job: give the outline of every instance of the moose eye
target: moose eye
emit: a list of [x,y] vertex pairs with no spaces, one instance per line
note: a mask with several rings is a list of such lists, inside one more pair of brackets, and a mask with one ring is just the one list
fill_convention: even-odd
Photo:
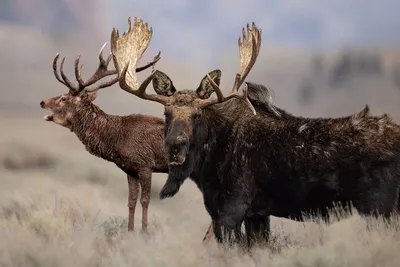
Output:
[[166,119],[169,119],[171,117],[171,113],[169,112],[164,112],[164,115]]
[[202,116],[198,113],[194,113],[193,115],[192,113],[192,118],[194,121],[198,121],[201,117]]

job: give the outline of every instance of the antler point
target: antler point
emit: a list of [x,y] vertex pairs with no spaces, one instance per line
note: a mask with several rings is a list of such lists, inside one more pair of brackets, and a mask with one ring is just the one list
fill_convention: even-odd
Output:
[[128,32],[131,31],[131,19],[129,16],[128,21]]
[[108,42],[105,42],[100,50],[99,55],[100,61],[102,62],[103,55],[103,51],[107,43]]

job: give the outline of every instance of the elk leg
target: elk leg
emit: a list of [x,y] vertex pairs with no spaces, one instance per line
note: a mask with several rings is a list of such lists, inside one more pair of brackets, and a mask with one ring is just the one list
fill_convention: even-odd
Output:
[[150,201],[151,187],[151,178],[152,174],[151,170],[143,170],[139,172],[139,180],[141,188],[141,198],[140,200],[142,208],[142,231],[147,234],[148,224],[148,209]]
[[203,244],[207,244],[211,239],[214,233],[213,230],[213,224],[211,223],[203,239]]
[[133,176],[128,174],[127,176],[128,184],[128,206],[129,210],[128,223],[128,231],[133,231],[134,229],[134,222],[135,210],[137,202],[139,191],[139,182],[138,177]]

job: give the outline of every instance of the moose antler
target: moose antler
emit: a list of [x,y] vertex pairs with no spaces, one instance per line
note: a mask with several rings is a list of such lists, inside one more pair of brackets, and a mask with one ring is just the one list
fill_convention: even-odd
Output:
[[237,92],[255,63],[258,56],[261,45],[261,35],[262,31],[256,27],[253,21],[251,30],[248,23],[247,26],[248,38],[246,38],[246,33],[243,27],[242,30],[243,42],[239,36],[238,42],[240,58],[240,73],[236,74],[235,81],[234,85],[232,89],[232,93]]
[[[119,74],[119,84],[122,89],[143,99],[158,102],[165,105],[169,102],[170,96],[158,94],[146,94],[146,89],[157,73],[158,72],[154,72],[139,85],[137,81],[135,70],[136,64],[146,49],[151,40],[152,34],[152,28],[149,29],[148,24],[143,22],[143,20],[138,21],[136,17],[134,19],[134,27],[132,30],[130,18],[128,18],[128,31],[120,36],[118,30],[113,29],[111,36],[111,49],[113,56],[115,65]],[[245,88],[242,96],[238,95],[237,90],[243,82],[256,60],[260,48],[261,38],[261,31],[255,27],[254,21],[252,30],[247,24],[249,38],[247,39],[243,28],[243,42],[239,41],[239,45],[241,61],[241,73],[236,75],[235,84],[231,94],[225,98],[218,86],[207,73],[207,76],[217,95],[217,99],[196,99],[195,102],[198,107],[203,108],[218,103],[224,102],[234,97],[243,99],[255,115],[256,111],[248,99],[247,94],[247,85]]]
[[[92,92],[98,90],[102,88],[108,87],[118,82],[118,76],[106,82],[97,85],[90,88],[86,88],[105,77],[119,73],[115,70],[108,70],[108,66],[112,58],[111,53],[106,60],[103,57],[103,50],[107,43],[107,41],[100,50],[99,55],[99,65],[96,71],[88,80],[84,81],[81,76],[82,64],[79,68],[80,55],[79,54],[75,60],[75,76],[78,83],[77,86],[72,83],[65,74],[63,70],[63,66],[65,61],[65,56],[63,59],[60,66],[60,71],[62,79],[60,77],[57,70],[57,64],[59,56],[58,52],[53,61],[53,68],[54,74],[57,80],[61,83],[68,87],[71,94],[76,95],[85,89]],[[142,71],[154,65],[160,58],[160,52],[155,56],[153,61],[144,66],[137,69],[136,72]]]
[[238,94],[238,90],[243,83],[248,74],[252,68],[258,56],[261,44],[261,30],[257,28],[253,21],[251,29],[249,24],[247,24],[247,31],[248,35],[246,38],[246,33],[244,27],[242,30],[243,42],[239,36],[238,42],[240,57],[240,73],[236,74],[235,81],[234,85],[231,91],[231,94],[226,97],[224,97],[221,90],[217,84],[213,81],[209,75],[207,75],[208,79],[210,83],[214,89],[217,95],[217,99],[208,99],[203,101],[202,106],[208,106],[213,104],[225,102],[226,101],[233,97],[242,98],[250,108],[256,115],[256,111],[248,99],[247,94],[248,94],[247,89],[248,88],[247,84],[243,91],[243,95],[240,97]]
[[154,72],[139,86],[136,75],[137,70],[136,67],[137,63],[147,48],[152,38],[152,27],[148,28],[148,23],[144,23],[143,20],[138,21],[137,17],[134,17],[134,28],[131,27],[131,19],[129,16],[128,21],[128,30],[120,36],[119,31],[113,28],[111,35],[111,49],[115,65],[119,75],[119,84],[122,89],[141,98],[165,104],[167,101],[167,97],[161,95],[151,94],[146,94],[145,90],[153,78]]

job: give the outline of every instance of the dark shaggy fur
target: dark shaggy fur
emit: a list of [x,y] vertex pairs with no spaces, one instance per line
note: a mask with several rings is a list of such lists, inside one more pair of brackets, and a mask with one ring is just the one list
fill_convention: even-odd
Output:
[[[243,220],[248,231],[248,241],[251,246],[254,239],[269,238],[269,215],[301,220],[304,213],[318,213],[324,217],[328,217],[328,209],[338,202],[346,206],[350,201],[361,215],[383,215],[387,217],[394,211],[398,210],[398,203],[400,183],[400,128],[386,114],[382,116],[370,116],[367,105],[360,113],[340,118],[310,118],[296,117],[270,104],[268,90],[263,86],[249,83],[249,98],[259,113],[254,116],[242,101],[235,99],[203,109],[195,119],[189,119],[184,129],[175,125],[174,116],[166,117],[166,140],[167,154],[172,153],[168,148],[170,144],[176,144],[174,138],[183,134],[190,136],[188,148],[179,150],[187,150],[186,160],[182,165],[176,166],[170,171],[170,176],[161,193],[161,197],[171,196],[178,192],[180,183],[190,174],[203,193],[205,206],[213,221],[215,235],[218,242],[222,242],[224,234],[241,238],[239,228]],[[177,103],[167,108],[176,112],[181,109],[190,107],[190,103]],[[182,96],[190,91],[178,91]],[[194,113],[200,112],[192,108]],[[178,176],[181,180],[175,181]]]

